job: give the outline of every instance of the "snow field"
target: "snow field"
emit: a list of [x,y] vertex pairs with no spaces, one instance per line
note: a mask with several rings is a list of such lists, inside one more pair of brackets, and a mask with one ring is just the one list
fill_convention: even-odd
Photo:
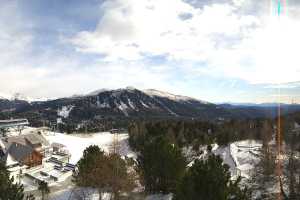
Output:
[[65,145],[67,150],[70,152],[71,156],[70,163],[76,164],[82,156],[85,149],[91,145],[97,145],[106,152],[111,152],[113,142],[115,137],[117,137],[119,145],[118,144],[118,149],[121,156],[134,157],[136,156],[134,152],[130,150],[128,143],[128,134],[119,134],[116,136],[108,132],[105,132],[85,135],[81,134],[71,134],[69,135],[60,133],[48,132],[43,136],[51,143],[55,143],[53,142],[59,143]]

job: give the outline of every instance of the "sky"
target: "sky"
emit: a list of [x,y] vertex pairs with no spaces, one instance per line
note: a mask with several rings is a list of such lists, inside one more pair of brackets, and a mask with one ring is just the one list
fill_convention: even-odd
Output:
[[56,98],[89,93],[102,88],[115,89],[130,86],[140,89],[152,88],[213,102],[273,102],[300,103],[300,60],[298,55],[300,51],[300,2],[296,0],[280,0],[280,13],[278,9],[278,0],[84,0],[53,0],[49,1],[31,0],[0,0],[0,97],[19,93],[34,98]]

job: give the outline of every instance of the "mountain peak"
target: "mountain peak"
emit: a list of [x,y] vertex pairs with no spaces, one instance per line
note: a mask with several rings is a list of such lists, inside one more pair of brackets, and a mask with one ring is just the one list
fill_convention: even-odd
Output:
[[127,85],[126,90],[138,90],[134,87],[132,86],[128,86]]
[[99,94],[103,92],[109,91],[109,89],[105,88],[101,88],[103,89],[99,89],[91,92],[86,95],[87,96],[94,96]]
[[[150,96],[157,96],[161,97],[168,98],[175,101],[187,101],[191,100],[200,101],[200,100],[194,98],[181,95],[176,95],[171,93],[158,90],[154,89],[147,89],[142,91]],[[209,102],[201,101],[201,102],[206,104]]]
[[131,91],[136,90],[137,90],[136,88],[131,86],[127,86],[126,88],[112,89],[104,88],[96,90],[91,92],[84,96],[94,96],[104,92],[111,91],[120,91],[118,92],[125,90]]
[[12,98],[12,96],[7,94],[1,93],[0,94],[0,99],[7,99],[8,100]]

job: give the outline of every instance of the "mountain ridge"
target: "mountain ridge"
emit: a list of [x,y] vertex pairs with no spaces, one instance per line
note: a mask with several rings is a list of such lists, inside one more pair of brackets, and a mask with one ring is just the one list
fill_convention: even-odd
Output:
[[[156,89],[151,88],[149,89],[140,89],[130,86],[128,86],[124,88],[118,88],[114,89],[104,88],[97,89],[85,94],[74,94],[70,96],[60,97],[53,97],[49,98],[41,97],[34,98],[29,96],[27,96],[21,93],[13,93],[12,95],[0,92],[0,99],[5,100],[17,100],[26,101],[30,103],[33,102],[50,101],[59,99],[74,98],[79,98],[89,96],[94,96],[107,91],[134,90],[138,90],[152,96],[156,96],[167,97],[174,100],[194,100],[199,101],[203,103],[219,105],[227,105],[245,107],[273,107],[278,106],[278,102],[264,102],[260,103],[242,102],[211,102],[193,97],[191,97],[184,95],[175,94],[168,92]],[[300,105],[300,104],[296,103],[287,103],[281,102],[280,104],[284,106],[293,105]]]
[[[100,120],[120,121],[127,121],[139,119],[170,119],[174,118],[178,119],[201,120],[211,120],[248,119],[270,117],[276,117],[276,108],[270,107],[248,107],[219,104],[221,105],[211,103],[193,98],[152,89],[146,90],[141,90],[131,87],[127,88],[98,90],[95,92],[84,95],[80,95],[43,101],[35,101],[29,102],[22,100],[0,100],[0,117],[4,118],[11,117],[24,117],[29,119],[33,124],[40,125],[45,121],[56,123],[61,123],[74,126],[85,123],[88,121],[96,122]],[[300,110],[300,106],[292,108],[295,111]]]

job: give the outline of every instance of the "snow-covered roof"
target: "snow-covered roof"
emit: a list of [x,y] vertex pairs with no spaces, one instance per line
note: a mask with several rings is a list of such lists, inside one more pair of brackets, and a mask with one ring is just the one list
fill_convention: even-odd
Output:
[[17,161],[8,153],[6,157],[6,166],[11,166],[19,163],[17,162],[19,161]]
[[43,136],[36,133],[28,133],[30,134],[26,134],[17,136],[8,137],[5,142],[6,144],[6,146],[8,146],[13,143],[17,143],[19,144],[26,145],[28,141],[31,144],[40,144],[45,146],[49,146],[49,143]]

